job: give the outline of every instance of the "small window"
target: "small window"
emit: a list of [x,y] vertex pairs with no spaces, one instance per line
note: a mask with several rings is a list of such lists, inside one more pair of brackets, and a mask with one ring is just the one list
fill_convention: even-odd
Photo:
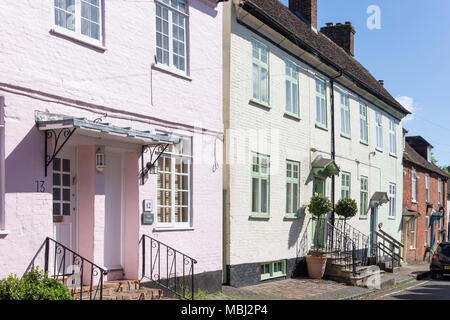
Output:
[[289,60],[285,60],[286,70],[286,113],[291,114],[297,117],[299,116],[299,81],[298,68],[296,64]]
[[155,0],[156,6],[156,58],[157,62],[185,73],[187,64],[186,60],[187,54],[187,18],[188,20],[186,0]]
[[55,30],[66,33],[64,34],[72,35],[78,38],[82,41],[100,44],[102,43],[103,25],[102,19],[103,9],[103,0],[54,0],[54,20]]
[[412,202],[416,202],[417,200],[417,177],[416,170],[413,168],[412,167],[411,180],[412,189],[411,192]]
[[252,192],[252,215],[257,216],[268,217],[269,213],[269,200],[270,190],[269,186],[270,166],[270,160],[269,156],[262,155],[257,153],[252,153],[252,172],[251,176],[252,180],[251,184]]
[[390,183],[389,188],[389,218],[395,218],[396,216],[396,184]]
[[367,144],[368,142],[368,111],[367,113],[368,108],[366,104],[362,103],[360,103],[360,141]]
[[360,197],[360,215],[363,219],[367,217],[368,207],[368,178],[364,176],[361,176],[360,180],[361,184]]
[[300,205],[300,163],[291,161],[287,161],[286,164],[286,216],[296,216],[298,210]]
[[326,86],[325,81],[319,78],[316,78],[316,123],[318,126],[323,128],[327,128],[327,116],[326,95]]
[[277,261],[273,262],[265,263],[261,265],[261,280],[265,280],[275,278],[282,277],[286,276],[286,262],[287,261],[283,260],[281,261]]
[[396,137],[396,126],[394,120],[390,120],[389,130],[390,146],[390,154],[395,155],[397,154]]
[[351,174],[347,172],[343,172],[342,174],[341,185],[341,198],[343,199],[347,199],[351,198]]
[[341,98],[341,134],[346,137],[350,137],[351,136],[350,127],[350,103],[349,94],[345,93],[342,92],[340,96]]
[[377,149],[381,151],[383,148],[383,126],[382,115],[380,112],[376,112],[376,145]]
[[252,39],[252,54],[253,58],[252,67],[253,93],[253,100],[254,100],[265,105],[269,105],[269,52],[268,47],[255,39]]

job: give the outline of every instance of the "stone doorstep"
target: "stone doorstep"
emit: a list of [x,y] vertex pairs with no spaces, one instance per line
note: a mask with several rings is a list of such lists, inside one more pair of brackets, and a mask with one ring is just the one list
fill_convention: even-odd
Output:
[[[140,286],[140,280],[116,280],[114,281],[106,281],[103,286],[103,300],[150,300],[161,299],[163,295],[162,290],[158,289],[153,289]],[[90,299],[90,286],[83,286],[81,289],[79,288],[75,290],[74,299],[80,298],[80,291],[83,299]],[[96,289],[97,291],[98,286],[92,286],[92,293],[94,296]],[[99,292],[97,294],[96,300],[99,296]]]

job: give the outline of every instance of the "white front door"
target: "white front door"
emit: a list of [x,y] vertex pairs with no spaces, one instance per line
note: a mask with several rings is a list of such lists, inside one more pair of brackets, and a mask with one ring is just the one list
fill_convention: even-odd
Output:
[[123,165],[122,153],[108,152],[106,154],[106,162],[107,164],[104,172],[105,178],[105,210],[104,255],[104,265],[109,270],[113,270],[122,269],[122,207]]
[[[76,251],[76,216],[77,211],[76,204],[76,153],[74,148],[69,147],[65,147],[52,162],[53,171],[52,189],[53,195],[53,214],[54,234],[53,236],[55,240],[71,250]],[[63,255],[63,250],[60,249],[57,253],[56,260],[58,266],[56,271],[59,275],[73,263],[73,256],[67,253]]]

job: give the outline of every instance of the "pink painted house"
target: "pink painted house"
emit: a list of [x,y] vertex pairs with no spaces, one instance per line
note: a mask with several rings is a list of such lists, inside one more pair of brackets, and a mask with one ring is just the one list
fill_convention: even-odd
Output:
[[153,280],[174,290],[191,287],[192,269],[195,276],[195,289],[220,290],[222,279],[222,155],[223,144],[222,99],[222,4],[214,0],[162,0],[134,2],[95,0],[20,1],[14,3],[0,2],[0,26],[3,31],[0,47],[1,172],[0,251],[0,280],[12,272],[22,276],[31,262],[56,274],[72,276],[80,270],[85,270],[81,282],[99,281],[101,272],[107,272],[101,281],[120,279]]

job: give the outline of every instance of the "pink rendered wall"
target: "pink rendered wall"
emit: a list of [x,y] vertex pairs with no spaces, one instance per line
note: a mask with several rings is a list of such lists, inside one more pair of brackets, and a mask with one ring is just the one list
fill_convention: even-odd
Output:
[[78,149],[78,225],[78,252],[84,257],[94,262],[94,217],[95,171],[95,150],[94,146],[79,146]]
[[[5,97],[5,226],[10,234],[0,238],[0,279],[11,272],[22,273],[46,236],[53,236],[52,210],[51,169],[47,178],[43,175],[44,134],[35,128],[34,110],[64,114],[93,120],[102,117],[102,121],[139,130],[158,130],[193,136],[194,127],[207,133],[205,147],[194,151],[192,190],[192,230],[186,231],[156,232],[154,226],[140,226],[135,238],[144,233],[157,238],[194,257],[199,261],[195,272],[221,270],[222,168],[213,173],[213,142],[222,132],[222,5],[212,0],[189,0],[189,71],[186,78],[152,68],[155,51],[155,6],[153,1],[130,2],[122,1],[105,1],[105,52],[50,33],[52,26],[52,1],[34,1],[18,0],[12,5],[5,1],[0,1],[0,28],[9,32],[2,34],[2,47],[8,50],[0,50],[0,95]],[[100,257],[99,248],[100,227],[94,234],[81,228],[101,225],[86,213],[93,210],[95,201],[88,196],[94,194],[94,167],[82,173],[92,183],[85,189],[79,187],[80,240],[82,232],[89,232],[86,236],[87,243],[79,247],[90,257]],[[140,219],[142,199],[152,198],[156,207],[156,176],[151,176],[146,185],[138,187],[138,175],[136,166],[131,175],[139,192],[139,200],[134,209],[137,213],[130,212],[131,219]],[[94,164],[92,147],[83,146],[90,159],[79,155],[79,162],[90,166]],[[36,192],[35,181],[45,181],[46,192]],[[217,159],[222,159],[221,153],[222,143],[217,141]],[[194,136],[194,145],[200,145],[203,139]],[[89,201],[80,201],[84,192]],[[203,161],[203,154],[209,155]]]
[[124,192],[125,190],[124,203],[124,271],[126,279],[138,279],[138,272],[139,254],[138,250],[139,244],[139,192],[136,174],[139,170],[138,164],[140,155],[137,153],[125,153],[124,162]]

